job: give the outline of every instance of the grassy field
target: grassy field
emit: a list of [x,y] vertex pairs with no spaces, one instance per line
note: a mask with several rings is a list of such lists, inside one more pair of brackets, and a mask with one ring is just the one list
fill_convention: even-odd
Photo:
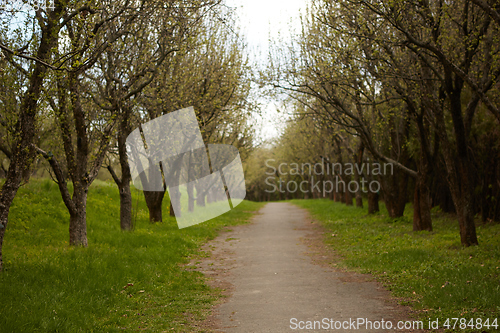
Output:
[[122,232],[119,227],[119,196],[116,186],[110,183],[98,182],[89,189],[88,204],[88,248],[73,248],[68,246],[68,232],[69,216],[55,184],[49,180],[33,180],[20,189],[12,207],[3,247],[5,270],[0,275],[0,332],[114,332],[146,330],[150,332],[172,331],[188,332],[190,321],[201,318],[217,297],[218,291],[210,289],[204,282],[200,273],[187,271],[181,266],[197,253],[200,245],[217,234],[222,227],[245,223],[262,205],[245,201],[229,213],[199,225],[179,230],[174,219],[168,216],[168,200],[164,200],[164,223],[149,224],[147,209],[141,192],[133,189],[133,201],[135,228],[133,232]]
[[[390,219],[383,205],[380,213],[371,216],[367,215],[367,208],[361,209],[328,200],[293,200],[292,203],[309,210],[327,229],[325,241],[342,259],[338,264],[344,268],[374,275],[380,281],[404,304],[411,305],[419,314],[420,319],[426,324],[430,320],[438,319],[441,329],[447,318],[466,318],[466,327],[459,328],[460,321],[455,328],[456,332],[474,331],[468,325],[472,319],[482,318],[483,321],[489,318],[489,324],[493,324],[493,319],[500,317],[500,224],[483,224],[478,222],[477,229],[480,246],[464,248],[460,245],[458,222],[452,215],[432,211],[434,232],[412,232],[412,207],[407,207],[404,218]],[[500,330],[490,325],[489,329],[484,327],[478,331],[495,332]],[[496,321],[500,329],[500,318]]]

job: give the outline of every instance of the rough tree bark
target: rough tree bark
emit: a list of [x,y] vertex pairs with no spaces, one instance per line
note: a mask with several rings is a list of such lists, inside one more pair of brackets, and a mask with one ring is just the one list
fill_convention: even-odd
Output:
[[[122,169],[122,174],[121,178],[117,176],[114,170],[110,164],[107,168],[118,187],[120,196],[120,224],[121,230],[129,230],[133,229],[132,216],[132,201],[130,185],[131,177],[129,168],[128,163],[124,164],[120,160],[120,164]],[[124,174],[124,165],[126,165],[126,169],[128,169],[128,176]],[[121,152],[119,158],[122,159]]]
[[121,177],[118,177],[111,166],[112,165],[108,165],[108,170],[118,187],[120,195],[120,224],[121,230],[130,230],[133,228],[132,217],[132,198],[130,185],[131,179],[131,173],[128,161],[126,147],[126,139],[131,132],[130,123],[131,108],[123,106],[122,111],[118,136],[118,147],[119,159],[121,170]]
[[149,221],[152,223],[158,222],[162,222],[162,203],[165,193],[164,191],[143,191],[145,199],[149,212]]
[[[443,133],[443,149],[445,157],[445,163],[448,173],[448,181],[459,221],[461,244],[465,246],[478,245],[478,241],[475,227],[473,205],[473,188],[471,173],[471,163],[468,150],[467,138],[462,115],[461,94],[463,82],[458,76],[453,81],[449,70],[447,74],[446,87],[450,103],[450,108],[456,140],[455,144],[457,152],[456,158],[451,152],[451,145],[446,135],[446,132]],[[445,131],[444,118],[442,113],[438,119],[439,125],[441,130]]]
[[414,205],[413,224],[413,231],[421,231],[423,230],[432,231],[432,221],[430,213],[431,210],[430,193],[427,181],[421,174],[416,180],[415,185],[415,189],[413,207]]
[[383,186],[383,193],[384,201],[390,217],[395,218],[403,216],[405,208],[407,201],[407,195],[408,181],[409,177],[408,174],[396,168],[393,175],[389,175],[381,177]]
[[[87,192],[90,185],[87,168],[88,164],[89,150],[89,141],[84,113],[80,98],[80,90],[77,73],[70,73],[68,81],[71,104],[73,111],[74,122],[77,138],[76,155],[73,150],[65,152],[71,154],[72,159],[76,157],[71,168],[69,173],[73,184],[73,194],[72,201],[74,206],[70,211],[70,245],[81,246],[88,246],[86,231],[86,212]],[[69,141],[70,136],[62,140]],[[67,142],[67,146],[74,143]]]
[[73,183],[74,189],[73,193],[72,202],[74,203],[73,207],[70,211],[70,224],[69,228],[70,242],[69,240],[70,245],[81,246],[87,247],[88,245],[87,237],[86,214],[87,197],[88,189],[88,185],[84,184],[77,184]]

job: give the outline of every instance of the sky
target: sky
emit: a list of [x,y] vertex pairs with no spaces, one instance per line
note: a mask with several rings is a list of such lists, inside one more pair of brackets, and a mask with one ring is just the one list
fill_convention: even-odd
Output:
[[[269,48],[269,38],[275,39],[280,36],[285,37],[289,36],[290,25],[296,29],[300,27],[299,18],[300,12],[304,13],[306,8],[307,0],[226,0],[226,4],[231,7],[236,8],[236,13],[239,18],[239,24],[241,31],[245,36],[251,56],[254,62],[265,65]],[[260,102],[262,105],[262,117],[256,117],[258,141],[268,140],[279,136],[281,130],[284,126],[286,115],[278,113],[277,108],[279,106],[278,102],[261,98]]]

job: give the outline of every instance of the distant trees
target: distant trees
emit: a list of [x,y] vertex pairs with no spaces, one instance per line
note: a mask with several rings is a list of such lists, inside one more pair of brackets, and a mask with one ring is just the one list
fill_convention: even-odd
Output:
[[[94,101],[103,111],[110,110],[118,116],[118,124],[115,134],[120,173],[116,172],[111,164],[106,165],[118,187],[120,194],[120,221],[122,230],[130,230],[132,226],[132,202],[130,186],[131,176],[126,151],[126,138],[141,122],[148,119],[140,114],[145,113],[144,106],[145,95],[143,93],[149,86],[168,79],[161,76],[170,63],[179,57],[183,57],[197,36],[202,21],[209,7],[218,4],[213,1],[202,2],[186,5],[176,1],[168,3],[159,3],[151,7],[148,13],[134,23],[132,29],[135,33],[126,35],[119,42],[114,44],[100,59],[98,65],[99,71],[95,74],[89,76],[94,84],[94,90],[91,94]],[[151,219],[161,221],[161,210],[157,213],[147,200]],[[148,192],[144,195],[149,199],[153,196],[163,196],[163,192],[159,193]],[[161,104],[160,100],[155,102]]]
[[[275,87],[287,93],[305,108],[305,112],[315,119],[319,127],[332,128],[333,124],[353,138],[359,138],[363,147],[376,160],[393,163],[399,170],[391,177],[381,177],[384,199],[390,215],[394,217],[402,215],[407,196],[408,177],[414,178],[414,230],[432,230],[430,210],[432,206],[443,202],[451,195],[460,225],[461,242],[465,246],[478,244],[473,216],[480,211],[484,220],[488,218],[500,219],[498,202],[491,199],[500,193],[500,186],[494,177],[499,175],[498,161],[499,133],[491,127],[485,127],[485,122],[498,124],[499,92],[498,77],[500,73],[498,9],[496,2],[463,0],[449,4],[438,1],[402,1],[380,2],[348,0],[328,1],[318,0],[312,2],[309,14],[303,18],[303,31],[286,46],[276,46],[265,78]],[[478,159],[487,151],[494,160],[487,163]],[[488,142],[496,142],[493,146],[484,144],[478,137],[488,138]],[[356,151],[355,141],[348,140],[352,154]],[[441,180],[444,173],[447,183]]]
[[[143,120],[151,120],[187,106],[193,106],[200,126],[202,135],[205,143],[231,143],[240,148],[247,148],[251,145],[252,135],[247,123],[251,111],[255,109],[255,105],[250,101],[250,88],[251,72],[243,43],[236,29],[229,29],[221,20],[231,21],[231,14],[217,11],[210,12],[202,18],[199,26],[182,49],[177,52],[160,69],[158,78],[145,89],[140,104],[145,116]],[[161,208],[164,192],[144,192],[150,215],[150,222],[161,220]],[[205,202],[204,194],[200,193],[196,197],[196,204],[203,206]],[[169,192],[171,200],[179,200],[178,195]],[[177,177],[180,175],[163,175],[167,177]]]

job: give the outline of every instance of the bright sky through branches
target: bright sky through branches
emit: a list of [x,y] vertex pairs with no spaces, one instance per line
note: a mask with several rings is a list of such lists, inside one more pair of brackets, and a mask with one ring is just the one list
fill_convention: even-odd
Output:
[[[226,0],[227,5],[236,9],[236,13],[240,20],[240,24],[241,30],[246,37],[253,62],[260,64],[262,67],[266,65],[269,47],[269,39],[275,40],[280,37],[286,39],[290,34],[290,26],[297,32],[300,27],[300,21],[299,17],[300,13],[304,13],[308,0]],[[263,106],[263,113],[262,117],[259,121],[260,128],[258,132],[259,140],[266,140],[276,137],[280,134],[280,130],[284,127],[284,116],[277,113],[276,102],[262,100]]]

